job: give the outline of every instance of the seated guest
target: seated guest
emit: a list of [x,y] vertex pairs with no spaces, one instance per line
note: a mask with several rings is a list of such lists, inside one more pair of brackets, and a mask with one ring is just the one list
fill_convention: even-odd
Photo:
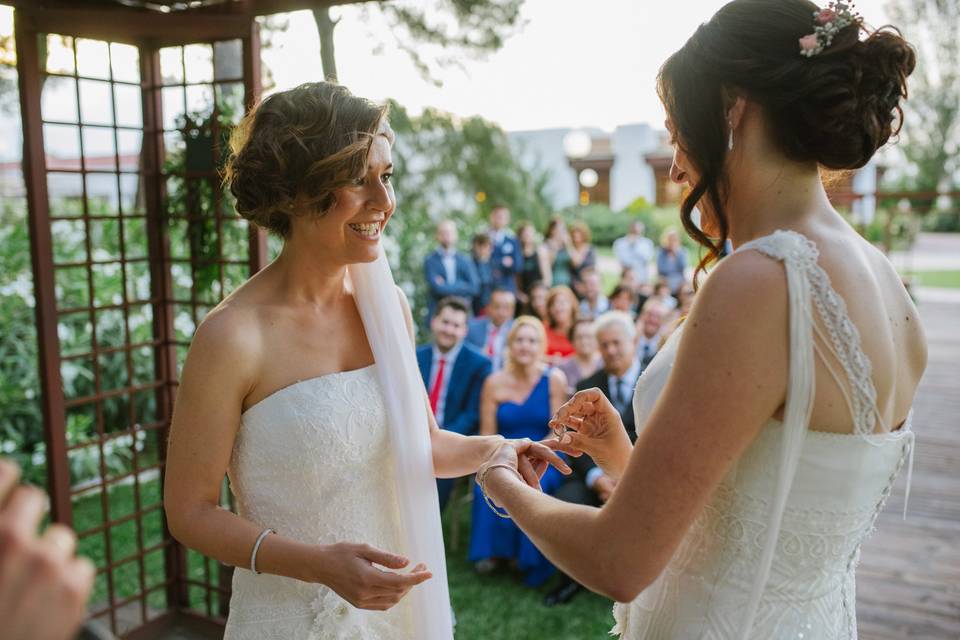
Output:
[[635,317],[636,311],[636,304],[637,296],[635,292],[628,287],[621,284],[616,286],[609,296],[609,304],[610,310],[622,311],[630,314]]
[[580,316],[591,319],[595,318],[608,310],[609,306],[609,302],[602,292],[602,279],[600,273],[591,267],[583,270],[580,275],[583,287],[583,298],[580,303]]
[[693,285],[686,281],[681,287],[677,294],[678,306],[678,310],[681,316],[685,316],[688,315],[696,292]]
[[[564,373],[548,366],[544,360],[545,336],[542,322],[529,316],[522,316],[514,322],[509,334],[503,370],[492,373],[485,382],[481,396],[480,435],[501,435],[507,438],[529,438],[536,441],[549,436],[548,421],[566,399],[567,385]],[[479,573],[487,573],[504,561],[513,561],[524,574],[525,584],[535,587],[542,585],[554,572],[553,566],[511,520],[502,518],[490,509],[479,488],[475,485],[472,513],[472,526],[469,558]],[[563,476],[551,466],[539,481],[544,492],[551,493],[559,486]]]
[[665,281],[660,281],[655,286],[653,295],[648,298],[648,300],[652,299],[656,300],[669,312],[677,307],[677,299],[673,297],[673,296],[668,285]]
[[598,370],[602,362],[598,350],[596,337],[594,332],[593,321],[582,318],[576,321],[572,329],[570,338],[574,348],[574,353],[560,363],[558,367],[567,377],[569,395],[573,395],[580,380],[591,376]]
[[[593,375],[580,381],[577,385],[578,391],[596,387],[608,398],[620,414],[625,428],[632,441],[636,440],[636,428],[632,401],[634,392],[640,373],[640,363],[635,359],[636,347],[636,330],[631,315],[617,311],[611,311],[601,316],[594,323],[594,329],[602,358],[603,367]],[[566,477],[554,495],[559,499],[572,503],[599,506],[607,501],[615,486],[614,480],[606,476],[587,455],[569,459],[574,473]],[[548,606],[566,603],[583,588],[567,576],[562,576],[560,584],[546,596],[544,603]]]
[[636,354],[641,366],[641,371],[645,369],[660,348],[662,337],[661,332],[667,311],[659,301],[653,298],[645,303],[636,322],[637,334],[637,350]]
[[569,335],[578,316],[578,302],[574,293],[569,287],[562,285],[556,285],[550,289],[547,299],[546,350],[548,361],[556,363],[573,354],[574,350],[569,339]]
[[480,315],[484,313],[494,287],[494,280],[492,262],[492,243],[488,234],[478,234],[473,237],[471,254],[478,277],[479,288],[478,293],[472,301],[474,315]]
[[528,302],[522,307],[522,315],[530,315],[536,317],[546,324],[547,317],[547,298],[549,291],[549,287],[543,282],[534,282],[531,286],[528,293]]
[[642,309],[647,300],[651,298],[654,294],[654,286],[649,283],[642,283],[637,288],[637,303],[636,307],[638,311]]
[[[446,297],[438,303],[430,324],[434,342],[417,348],[417,358],[420,372],[427,390],[431,408],[441,428],[464,435],[476,435],[479,423],[480,394],[484,383],[491,370],[490,360],[474,347],[464,343],[470,312],[466,302],[460,298]],[[447,502],[455,479],[438,479],[439,504],[442,512]]]
[[466,341],[478,349],[491,360],[493,370],[498,370],[502,365],[502,354],[507,335],[514,317],[516,305],[516,299],[514,293],[508,290],[500,289],[493,289],[483,317],[475,318],[469,323]]
[[693,285],[689,283],[684,283],[678,292],[678,307],[669,313],[664,322],[664,327],[661,331],[662,340],[665,341],[678,328],[690,311],[695,293]]

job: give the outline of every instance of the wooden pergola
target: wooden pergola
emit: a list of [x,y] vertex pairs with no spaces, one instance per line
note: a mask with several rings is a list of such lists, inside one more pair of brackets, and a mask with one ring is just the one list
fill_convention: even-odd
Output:
[[[98,593],[91,605],[91,617],[126,638],[165,638],[172,632],[219,638],[229,602],[231,570],[182,547],[171,538],[164,519],[161,499],[166,439],[182,361],[194,327],[227,291],[267,263],[267,236],[237,218],[219,180],[225,130],[260,96],[260,48],[256,16],[351,2],[343,0],[0,0],[15,7],[15,39],[24,146],[23,169],[28,203],[43,414],[52,520],[76,527],[82,546],[99,548]],[[70,459],[85,450],[100,460],[98,478],[79,487],[71,483]],[[80,496],[99,496],[102,517],[91,526],[75,518],[74,505]],[[107,468],[105,450],[129,441],[132,466],[121,473]],[[133,491],[133,509],[119,515],[110,495],[118,485]],[[90,379],[81,389],[65,384],[64,370],[88,370]],[[79,415],[91,426],[85,435],[68,437],[68,427]],[[120,548],[115,533],[124,527],[132,532],[133,550]],[[120,287],[106,298],[105,274],[119,275]],[[187,50],[209,56],[193,71]],[[82,345],[62,344],[61,334],[80,334]],[[122,373],[107,380],[105,363],[114,363]],[[51,45],[60,53],[60,63],[51,63]],[[83,285],[65,289],[66,279]]]

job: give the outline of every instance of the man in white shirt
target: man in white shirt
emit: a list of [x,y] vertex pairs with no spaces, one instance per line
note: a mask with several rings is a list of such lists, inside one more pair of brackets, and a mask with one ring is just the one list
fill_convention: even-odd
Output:
[[503,352],[507,335],[512,325],[516,307],[516,297],[511,291],[503,289],[493,289],[484,317],[476,318],[470,322],[466,341],[476,347],[491,360],[493,371],[498,370],[503,364]]
[[607,298],[602,292],[602,281],[601,276],[594,268],[587,268],[580,273],[584,288],[584,298],[580,304],[580,316],[584,318],[594,319],[609,310],[609,302]]
[[636,274],[638,283],[645,283],[650,281],[650,266],[655,255],[655,247],[653,241],[645,236],[645,225],[639,221],[633,221],[630,225],[627,235],[617,239],[613,244],[613,251],[623,268],[632,269]]

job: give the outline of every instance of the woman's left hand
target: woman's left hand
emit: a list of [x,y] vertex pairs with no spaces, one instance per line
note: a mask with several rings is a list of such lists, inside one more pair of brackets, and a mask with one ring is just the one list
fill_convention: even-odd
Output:
[[525,439],[504,440],[481,466],[478,473],[484,469],[494,465],[504,465],[517,471],[526,484],[535,489],[540,489],[539,480],[546,471],[548,467],[552,465],[565,475],[569,475],[572,471],[563,459],[549,446],[541,442],[537,442],[524,438]]

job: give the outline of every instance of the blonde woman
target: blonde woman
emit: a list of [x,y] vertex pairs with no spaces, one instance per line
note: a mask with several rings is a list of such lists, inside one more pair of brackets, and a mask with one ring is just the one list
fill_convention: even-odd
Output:
[[[542,323],[532,316],[521,316],[515,320],[507,338],[504,368],[488,377],[481,392],[480,433],[486,436],[500,435],[510,438],[541,440],[548,434],[548,420],[567,398],[567,380],[562,371],[548,366],[544,361],[546,337]],[[525,575],[525,583],[534,587],[542,585],[554,572],[554,568],[514,523],[495,514],[488,506],[481,493],[475,491],[469,559],[481,574],[490,571],[501,561],[512,560]],[[547,470],[541,479],[541,488],[549,494],[559,486],[562,476],[554,470]]]

